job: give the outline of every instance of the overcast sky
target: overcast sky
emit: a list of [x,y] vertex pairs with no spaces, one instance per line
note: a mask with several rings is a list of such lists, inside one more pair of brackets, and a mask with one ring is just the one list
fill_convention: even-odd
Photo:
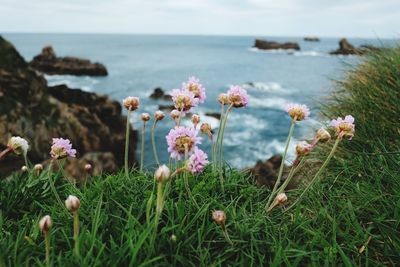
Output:
[[400,0],[0,0],[0,32],[23,32],[114,33],[211,34],[224,35],[260,35],[299,36],[310,35],[340,37],[357,37],[400,38]]

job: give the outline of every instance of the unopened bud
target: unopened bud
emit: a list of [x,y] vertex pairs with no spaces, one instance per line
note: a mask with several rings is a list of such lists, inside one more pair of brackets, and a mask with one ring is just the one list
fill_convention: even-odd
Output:
[[157,182],[163,183],[167,182],[170,178],[171,174],[170,169],[165,165],[161,165],[155,172],[154,177]]
[[24,172],[28,172],[29,171],[28,167],[24,165],[24,166],[21,167],[21,171]]
[[322,128],[321,128],[317,131],[316,136],[316,138],[320,140],[321,141],[329,141],[331,139],[331,135],[330,134],[326,129]]
[[65,201],[65,205],[68,211],[74,212],[78,210],[80,207],[80,201],[76,196],[70,195],[69,195],[67,199]]
[[170,239],[171,239],[172,242],[176,242],[177,240],[177,239],[176,235],[172,234]]
[[276,203],[279,205],[285,204],[287,202],[288,198],[286,194],[285,193],[281,193],[277,195],[275,199]]
[[150,114],[148,113],[142,113],[141,116],[142,121],[146,122],[150,120]]
[[296,152],[298,156],[303,156],[307,154],[312,150],[313,146],[304,141],[300,142],[296,147]]
[[158,121],[162,120],[165,116],[164,112],[163,112],[159,110],[160,111],[156,111],[154,115],[155,120]]
[[180,111],[176,109],[175,109],[171,111],[170,115],[172,119],[176,120],[178,119],[180,115]]
[[92,165],[88,163],[86,164],[85,164],[84,168],[86,172],[90,172],[92,169]]
[[218,97],[218,99],[219,103],[223,105],[227,105],[229,102],[229,100],[227,94],[223,93],[221,93]]
[[41,231],[45,234],[47,234],[50,229],[52,226],[52,220],[50,216],[48,215],[44,216],[39,222],[39,227]]
[[224,224],[226,220],[226,215],[224,211],[220,210],[216,210],[212,212],[212,217],[213,221],[217,223],[218,224]]
[[132,96],[128,97],[123,100],[123,104],[126,109],[132,111],[136,110],[139,106],[140,102],[138,97],[130,97]]
[[192,117],[192,122],[195,126],[196,125],[200,122],[200,116],[196,114],[193,114]]
[[43,165],[41,164],[37,164],[35,165],[34,166],[34,170],[37,176],[40,175],[40,174],[43,169]]

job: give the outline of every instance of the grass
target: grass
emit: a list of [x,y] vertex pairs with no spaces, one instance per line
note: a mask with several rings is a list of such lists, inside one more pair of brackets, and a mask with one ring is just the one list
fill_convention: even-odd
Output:
[[[128,178],[123,173],[94,177],[85,185],[74,185],[62,179],[61,174],[53,174],[58,192],[63,200],[70,194],[78,196],[82,203],[80,211],[81,228],[79,257],[73,256],[72,218],[56,201],[50,189],[45,171],[39,178],[29,174],[16,174],[9,179],[0,181],[0,266],[45,266],[44,240],[37,226],[38,220],[45,214],[51,215],[54,223],[51,233],[51,259],[54,266],[286,266],[400,266],[400,120],[400,49],[391,49],[367,56],[365,62],[349,73],[345,80],[338,83],[338,89],[321,112],[329,119],[350,114],[356,118],[356,132],[353,141],[341,141],[338,152],[332,160],[319,183],[315,184],[295,208],[286,212],[281,208],[273,210],[272,214],[266,216],[265,205],[270,192],[266,188],[256,188],[253,178],[234,169],[225,169],[225,193],[220,187],[218,175],[212,176],[210,168],[198,177],[188,176],[192,193],[200,207],[196,208],[191,198],[187,196],[182,179],[178,178],[172,181],[160,222],[156,241],[152,243],[152,218],[146,218],[147,202],[153,187],[153,175],[133,171]],[[227,243],[219,226],[212,222],[210,212],[215,209],[223,209],[228,216],[227,227],[233,246]],[[310,156],[325,159],[333,142],[320,147]],[[301,192],[301,188],[288,193],[289,200],[293,201]],[[176,242],[170,239],[173,234],[177,236]],[[154,214],[154,204],[150,214]]]

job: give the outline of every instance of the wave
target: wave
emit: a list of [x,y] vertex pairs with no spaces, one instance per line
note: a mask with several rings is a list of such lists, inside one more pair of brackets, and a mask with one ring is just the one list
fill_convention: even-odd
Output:
[[289,103],[289,100],[284,98],[278,97],[269,97],[263,98],[255,97],[251,95],[249,95],[249,103],[252,108],[268,108],[279,109],[283,109],[284,106]]
[[291,93],[290,91],[284,88],[283,88],[281,84],[277,82],[248,82],[244,84],[242,84],[242,86],[243,88],[248,90],[269,93],[282,93],[287,94]]
[[313,57],[320,56],[330,56],[329,54],[318,51],[311,50],[309,51],[300,51],[292,49],[276,49],[266,50],[260,49],[253,47],[252,47],[248,49],[250,52],[260,53],[275,54],[285,54],[297,56],[309,56]]

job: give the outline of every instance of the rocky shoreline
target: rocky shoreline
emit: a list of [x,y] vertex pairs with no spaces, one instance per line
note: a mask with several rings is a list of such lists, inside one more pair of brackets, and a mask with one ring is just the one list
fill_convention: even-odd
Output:
[[[106,96],[95,93],[85,92],[79,89],[71,89],[64,85],[49,87],[41,72],[33,68],[36,65],[26,62],[13,45],[0,36],[0,148],[4,149],[11,135],[22,136],[28,140],[31,146],[28,156],[33,164],[46,161],[49,157],[50,142],[53,137],[62,137],[69,138],[78,151],[78,159],[73,159],[74,164],[66,164],[67,175],[78,179],[82,177],[85,172],[83,170],[86,163],[92,163],[94,175],[104,172],[117,172],[123,164],[123,157],[125,137],[125,125],[126,117],[122,115],[122,109],[120,104]],[[20,169],[24,162],[19,158],[10,156],[0,163],[0,176],[5,177],[13,171]],[[131,154],[136,151],[137,137],[137,132],[132,130],[130,148]],[[137,161],[132,155],[129,160],[132,165]]]

